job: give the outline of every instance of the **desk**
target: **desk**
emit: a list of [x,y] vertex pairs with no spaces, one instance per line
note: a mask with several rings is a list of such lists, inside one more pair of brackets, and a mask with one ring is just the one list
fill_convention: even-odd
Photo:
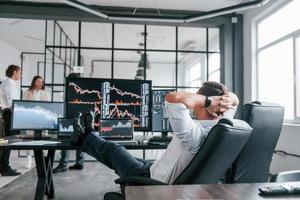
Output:
[[[0,145],[0,149],[21,150],[33,150],[35,160],[38,179],[37,184],[35,195],[35,200],[39,200],[44,199],[44,194],[50,199],[55,199],[55,193],[54,186],[52,178],[52,173],[55,150],[79,150],[80,148],[79,146],[75,146],[68,142],[62,142],[57,144],[35,145],[10,145],[17,142],[33,141],[27,139],[25,140],[11,136],[12,137],[6,137],[9,143]],[[123,146],[127,149],[166,149],[167,145],[144,144],[138,144],[134,145],[130,144]],[[47,156],[44,156],[43,151],[48,150]],[[58,141],[53,139],[48,140],[51,141]]]
[[[125,194],[126,200],[141,200],[139,199],[148,200],[158,199],[161,200],[179,199],[208,200],[219,199],[226,200],[255,200],[264,199],[268,200],[279,199],[289,199],[293,200],[296,199],[300,200],[300,195],[281,196],[263,197],[259,195],[258,187],[265,186],[277,185],[281,185],[284,183],[256,183],[254,184],[219,184],[197,185],[174,185],[152,186],[126,186],[125,190]],[[283,184],[291,184],[295,186],[300,186],[300,182],[292,182]]]

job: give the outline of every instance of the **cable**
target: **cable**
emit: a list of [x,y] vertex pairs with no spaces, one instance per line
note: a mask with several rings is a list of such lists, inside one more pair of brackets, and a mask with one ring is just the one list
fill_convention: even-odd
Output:
[[281,150],[274,150],[274,153],[282,154],[295,157],[300,158],[300,155],[296,154],[289,153],[285,151]]

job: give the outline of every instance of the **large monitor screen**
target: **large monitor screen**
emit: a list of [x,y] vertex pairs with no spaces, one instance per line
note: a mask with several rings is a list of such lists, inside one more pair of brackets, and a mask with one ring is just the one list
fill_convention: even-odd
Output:
[[174,90],[153,90],[152,93],[152,118],[152,131],[155,132],[172,132],[172,129],[169,122],[167,113],[165,111],[165,96],[170,92],[176,91]]
[[64,103],[58,102],[51,102],[29,101],[24,101],[14,100],[12,108],[12,123],[11,128],[17,130],[52,130],[58,128],[58,118],[64,117]]
[[128,118],[132,120],[136,131],[146,131],[151,129],[151,81],[132,80],[112,79],[79,78],[67,78],[66,85],[66,109],[68,118],[72,118],[80,111],[84,113],[91,109],[95,115],[95,125],[97,129],[99,126],[99,119],[102,118],[121,119]]

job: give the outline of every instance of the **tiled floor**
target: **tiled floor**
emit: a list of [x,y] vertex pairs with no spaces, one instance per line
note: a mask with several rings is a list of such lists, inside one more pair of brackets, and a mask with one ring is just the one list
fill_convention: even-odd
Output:
[[[31,169],[26,169],[25,166],[26,157],[18,157],[18,151],[11,151],[10,162],[10,164],[13,169],[17,169],[17,171],[21,172],[23,174],[29,171]],[[14,180],[20,176],[8,177],[4,177],[0,175],[0,188],[1,188]],[[34,159],[32,160],[32,167],[34,167],[35,166]],[[24,151],[23,154],[25,155]]]

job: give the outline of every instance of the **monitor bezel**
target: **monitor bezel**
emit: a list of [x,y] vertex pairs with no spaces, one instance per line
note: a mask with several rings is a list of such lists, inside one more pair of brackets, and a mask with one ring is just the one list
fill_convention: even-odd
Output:
[[[149,85],[150,90],[149,93],[149,123],[148,127],[140,127],[134,128],[134,131],[139,131],[144,132],[151,131],[152,129],[152,80],[143,80],[125,79],[118,79],[100,78],[96,78],[78,77],[66,77],[65,92],[65,116],[69,117],[68,113],[69,113],[68,109],[68,105],[67,94],[69,93],[69,89],[68,85],[70,81],[75,80],[79,80],[77,79],[84,80],[103,80],[103,82],[108,81],[137,81],[150,84]],[[108,118],[111,119],[119,119],[117,118]]]
[[12,101],[11,114],[11,124],[10,129],[13,130],[34,130],[32,131],[39,130],[57,130],[57,128],[34,128],[30,129],[26,128],[14,128],[13,126],[14,122],[13,118],[15,117],[13,117],[13,113],[14,107],[16,102],[22,102],[39,103],[53,103],[62,104],[63,106],[63,116],[65,116],[66,112],[66,107],[65,102],[51,101],[40,101],[24,100],[14,100]]
[[99,121],[100,124],[102,120],[120,120],[118,121],[123,120],[130,120],[132,125],[132,135],[131,133],[130,137],[103,137],[103,136],[100,128],[99,132],[100,136],[104,138],[104,139],[108,139],[112,140],[117,139],[133,139],[133,135],[135,130],[134,127],[134,123],[132,119],[128,118],[100,118]]

